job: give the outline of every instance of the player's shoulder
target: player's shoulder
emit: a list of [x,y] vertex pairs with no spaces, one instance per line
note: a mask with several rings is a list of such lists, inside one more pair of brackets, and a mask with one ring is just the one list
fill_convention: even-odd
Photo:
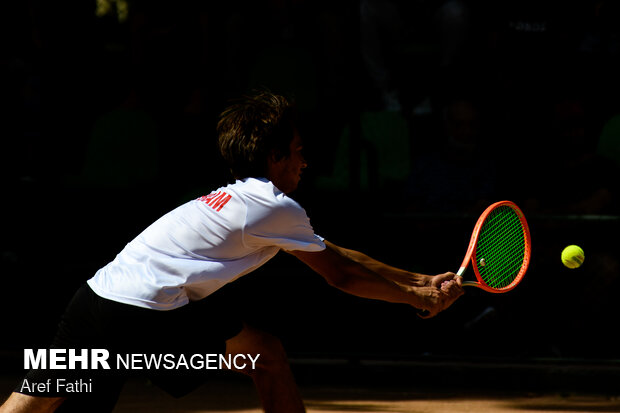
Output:
[[283,208],[291,207],[296,209],[300,207],[298,203],[278,189],[272,182],[265,178],[245,178],[247,179],[237,181],[229,186],[230,191],[237,193],[249,203],[264,207]]
[[237,209],[242,208],[262,214],[284,210],[303,211],[303,208],[294,200],[283,193],[269,180],[262,178],[246,178],[219,188],[206,195],[202,196],[196,200],[219,212],[225,209]]
[[243,194],[242,196],[247,208],[247,216],[249,222],[261,222],[266,223],[275,220],[282,222],[297,222],[308,219],[306,212],[300,204],[292,198],[282,192],[270,181],[266,179],[256,178],[250,178],[242,182],[238,181],[235,187],[241,189]]

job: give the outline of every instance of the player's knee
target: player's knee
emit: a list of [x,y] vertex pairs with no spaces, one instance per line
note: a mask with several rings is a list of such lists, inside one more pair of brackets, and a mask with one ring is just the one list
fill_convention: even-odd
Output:
[[248,337],[247,348],[250,353],[257,357],[255,362],[252,367],[245,370],[244,372],[250,375],[265,373],[276,372],[282,369],[288,369],[288,363],[286,353],[281,342],[277,337],[259,330],[252,330]]
[[265,367],[282,364],[287,364],[287,358],[286,353],[280,339],[271,335],[267,335],[263,337],[262,336],[260,345],[257,349],[257,352],[260,351],[259,364]]

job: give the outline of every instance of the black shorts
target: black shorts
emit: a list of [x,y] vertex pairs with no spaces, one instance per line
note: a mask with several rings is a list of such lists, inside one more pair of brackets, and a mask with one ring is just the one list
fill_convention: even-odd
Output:
[[[58,411],[75,411],[104,412],[112,410],[127,377],[134,375],[143,375],[174,396],[180,396],[199,386],[213,370],[187,367],[182,362],[177,369],[173,364],[196,355],[225,355],[225,341],[240,332],[243,325],[237,305],[225,288],[200,301],[191,303],[178,309],[167,311],[158,311],[120,303],[103,298],[94,293],[85,283],[76,293],[65,310],[50,349],[75,349],[80,352],[86,349],[106,349],[109,353],[108,363],[110,369],[70,369],[30,369],[14,391],[35,396],[69,397]],[[117,354],[125,361],[130,359],[133,353],[157,358],[169,354],[167,367],[147,369],[145,363],[140,362],[129,368],[118,368]]]

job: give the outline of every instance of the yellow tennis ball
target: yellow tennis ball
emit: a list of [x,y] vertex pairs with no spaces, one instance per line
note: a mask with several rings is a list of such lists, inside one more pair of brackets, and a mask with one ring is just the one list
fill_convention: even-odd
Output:
[[572,269],[580,267],[583,264],[585,257],[584,251],[579,246],[575,245],[569,245],[562,251],[561,258],[563,264],[567,267]]

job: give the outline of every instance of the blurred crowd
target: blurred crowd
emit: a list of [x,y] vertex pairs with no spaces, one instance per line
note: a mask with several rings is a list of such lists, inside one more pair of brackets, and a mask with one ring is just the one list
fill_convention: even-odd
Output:
[[[192,0],[77,0],[61,2],[26,0],[4,4],[1,16],[2,48],[0,61],[2,161],[5,221],[2,243],[2,274],[29,274],[42,290],[58,282],[49,273],[81,279],[104,263],[143,227],[177,204],[201,195],[231,179],[215,147],[215,123],[219,112],[235,97],[259,87],[294,97],[298,101],[301,131],[309,164],[298,197],[319,211],[327,195],[350,209],[351,200],[372,199],[382,212],[479,213],[490,201],[513,199],[529,214],[614,216],[619,214],[620,107],[620,6],[614,0],[505,0],[234,0],[223,2]],[[601,277],[616,280],[617,260],[603,250]],[[547,244],[550,254],[559,246]]]
[[307,175],[318,189],[341,191],[388,190],[398,194],[401,208],[416,211],[449,211],[475,209],[491,200],[508,196],[540,212],[609,214],[618,212],[616,180],[612,177],[620,161],[619,109],[620,7],[611,0],[583,0],[575,2],[520,0],[497,2],[486,0],[362,0],[325,1],[291,0],[208,2],[197,1],[102,0],[56,3],[33,0],[8,4],[3,15],[2,92],[3,180],[10,185],[36,182],[69,187],[149,193],[154,184],[158,193],[180,198],[198,188],[207,188],[228,178],[213,144],[215,117],[228,100],[259,86],[296,97],[300,107],[301,124],[312,166]]

